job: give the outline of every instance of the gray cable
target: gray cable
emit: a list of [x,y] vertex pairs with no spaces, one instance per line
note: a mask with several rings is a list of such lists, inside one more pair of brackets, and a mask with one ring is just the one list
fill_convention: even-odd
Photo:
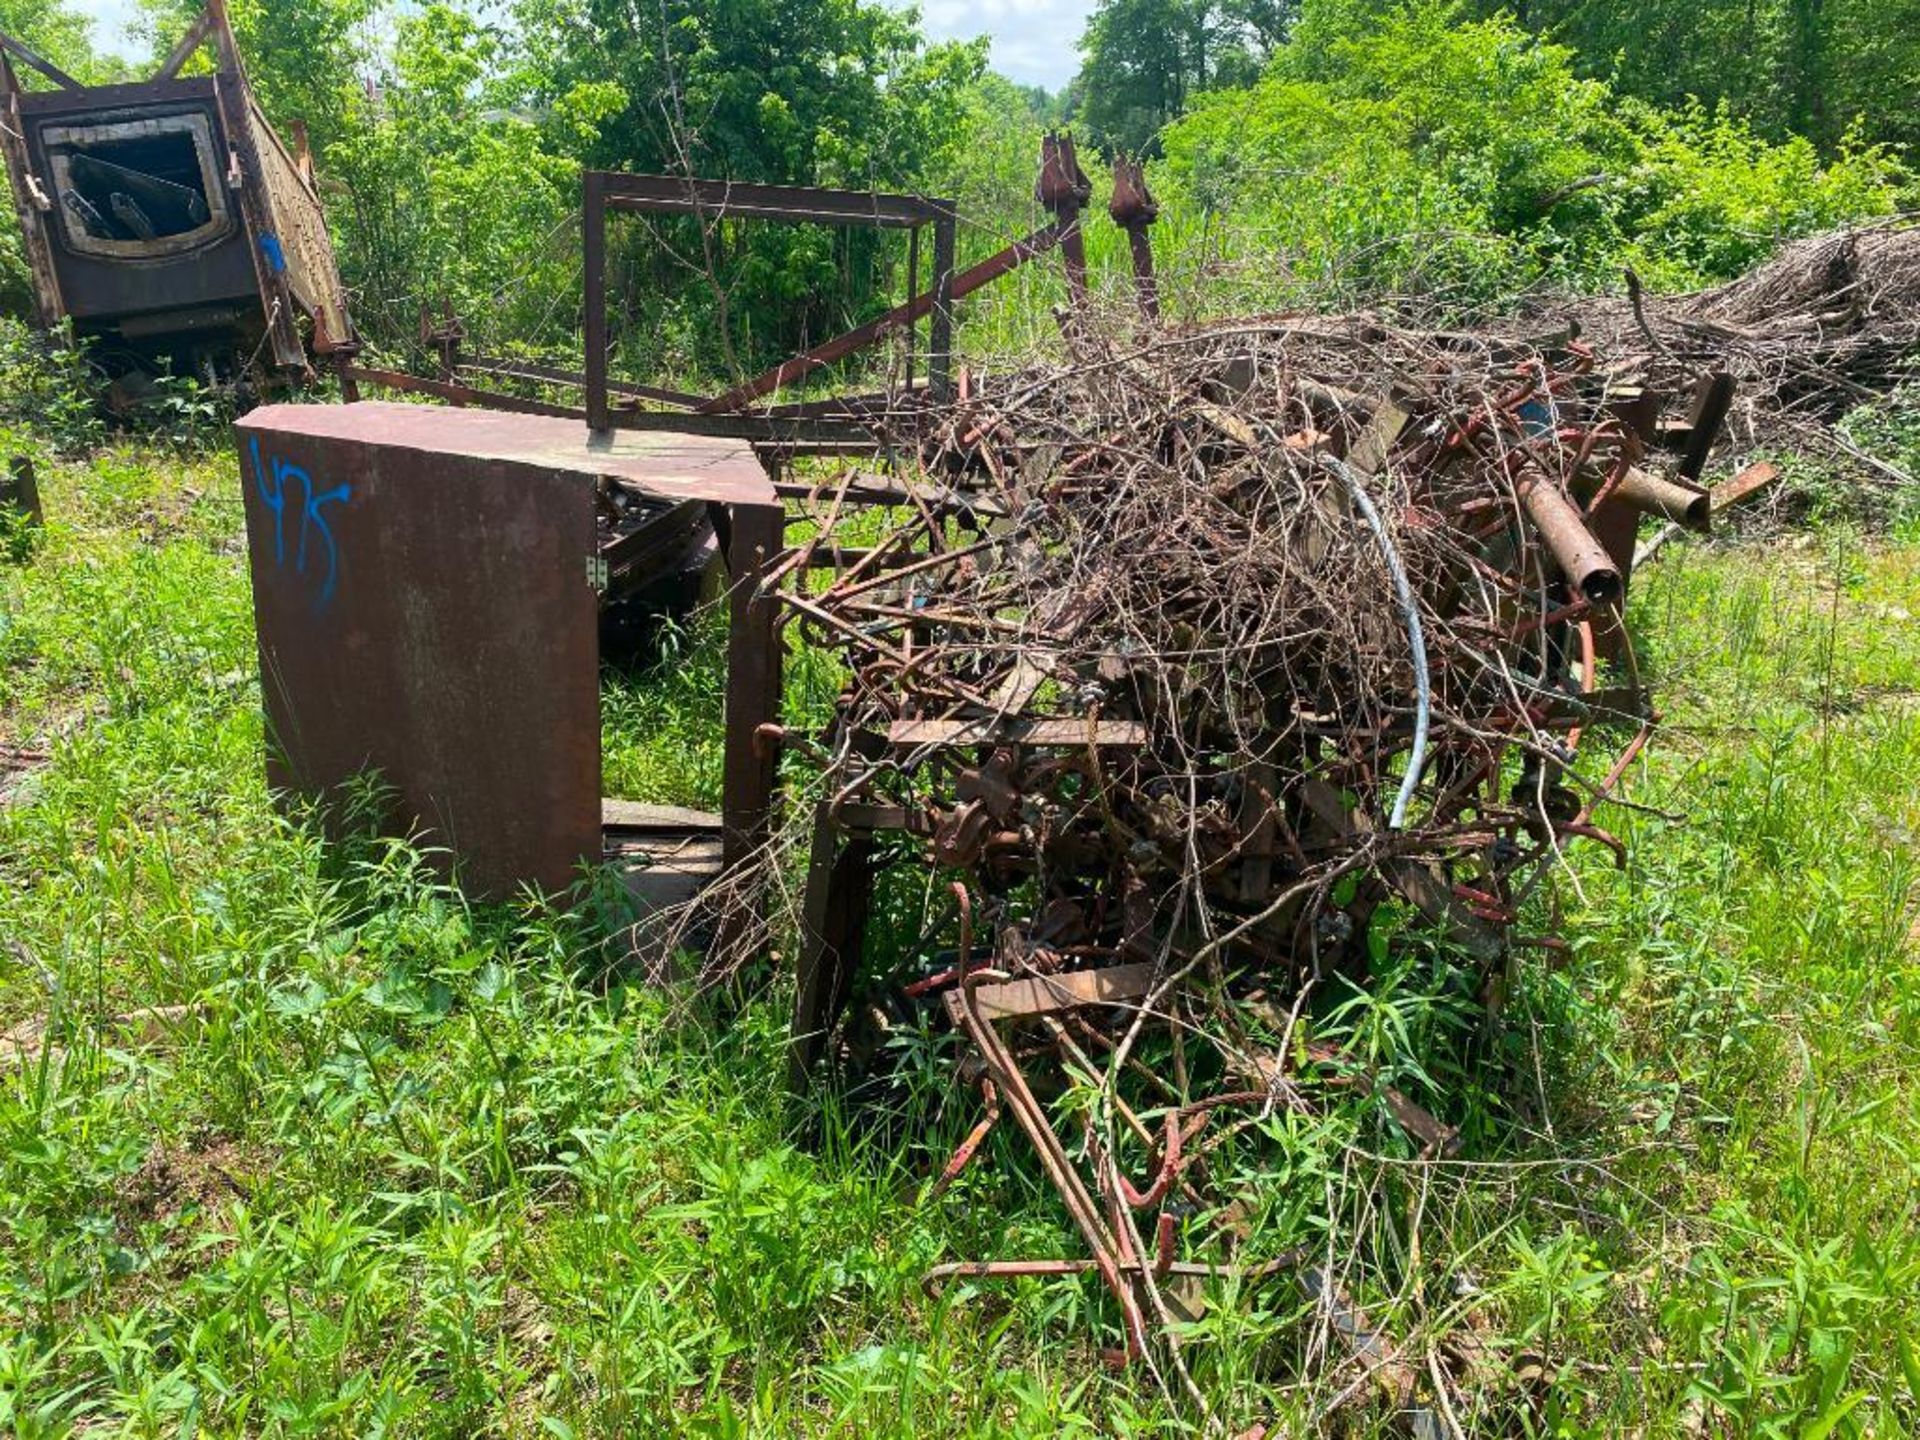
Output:
[[1400,830],[1404,825],[1406,812],[1421,778],[1428,741],[1431,705],[1430,678],[1420,617],[1408,577],[1382,519],[1357,474],[1340,459],[1322,454],[1318,459],[1340,479],[1376,537],[1391,575],[1411,646],[1416,695],[1416,713],[1413,746],[1408,765],[1389,820],[1389,829]]

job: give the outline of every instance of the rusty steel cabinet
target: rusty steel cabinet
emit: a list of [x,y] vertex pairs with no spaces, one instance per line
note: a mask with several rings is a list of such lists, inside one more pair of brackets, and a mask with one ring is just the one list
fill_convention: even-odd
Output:
[[253,412],[238,424],[268,738],[268,779],[278,789],[312,795],[335,794],[361,774],[376,774],[395,789],[386,820],[460,856],[463,880],[479,894],[508,895],[522,881],[563,888],[600,849],[600,754],[593,483],[590,475],[535,463],[445,453],[429,422],[444,414],[419,407],[269,406]]
[[[268,780],[280,791],[336,799],[362,775],[378,775],[390,789],[385,822],[449,851],[470,894],[505,898],[526,884],[562,889],[602,855],[598,610],[604,572],[596,526],[595,491],[611,482],[632,486],[668,506],[696,500],[729,510],[737,566],[747,536],[762,563],[777,542],[781,512],[773,488],[747,445],[708,437],[639,434],[592,446],[583,427],[568,419],[370,401],[349,405],[273,405],[254,410],[236,425],[268,732]],[[748,743],[777,696],[777,677],[728,709],[729,744],[760,770],[730,782],[729,808],[759,823],[770,778]],[[770,626],[751,648],[756,656],[770,646]],[[755,616],[771,607],[743,602],[736,608]]]

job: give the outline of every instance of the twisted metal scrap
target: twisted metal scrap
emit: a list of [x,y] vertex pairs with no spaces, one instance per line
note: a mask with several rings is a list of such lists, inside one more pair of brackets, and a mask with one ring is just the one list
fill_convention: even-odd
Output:
[[[1333,970],[1360,973],[1386,914],[1412,912],[1479,965],[1492,994],[1515,943],[1560,944],[1519,935],[1529,899],[1573,839],[1623,850],[1593,819],[1651,732],[1617,611],[1623,577],[1586,522],[1607,503],[1666,511],[1694,498],[1647,473],[1641,444],[1577,345],[1555,356],[1333,321],[1249,322],[1140,343],[1079,323],[1074,364],[970,384],[951,405],[893,418],[917,429],[917,496],[823,591],[793,577],[783,599],[808,638],[839,653],[851,677],[819,754],[830,812],[857,806],[927,837],[927,863],[953,873],[966,925],[958,963],[915,981],[912,994],[947,993],[947,1015],[978,1052],[989,1115],[946,1171],[957,1175],[1004,1104],[1036,1146],[1093,1258],[948,1265],[952,1275],[1098,1272],[1119,1303],[1127,1355],[1180,1366],[1177,1321],[1196,1301],[1173,1282],[1263,1275],[1277,1263],[1228,1264],[1246,1245],[1226,1183],[1272,1109],[1303,1104],[1298,1055],[1340,1072],[1341,1057],[1295,1044],[1307,987]],[[844,473],[817,488],[818,548],[851,544]],[[1408,1099],[1382,1091],[1389,1112],[1423,1144],[1443,1148],[1452,1137]],[[1624,719],[1630,740],[1599,761],[1591,727]],[[1622,657],[1621,683],[1602,689],[1599,653],[1611,643]],[[985,967],[969,959],[976,929],[994,937]],[[1077,1162],[1056,1127],[1077,1116]],[[1196,1143],[1218,1111],[1238,1116]],[[1054,988],[1015,1002],[1028,979]],[[1181,1244],[1217,1259],[1179,1263]]]

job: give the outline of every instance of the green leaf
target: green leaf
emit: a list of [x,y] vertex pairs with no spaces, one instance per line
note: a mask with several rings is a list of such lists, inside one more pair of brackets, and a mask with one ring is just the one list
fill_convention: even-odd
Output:
[[1825,1440],[1845,1417],[1868,1396],[1865,1391],[1856,1391],[1843,1399],[1831,1408],[1817,1420],[1800,1432],[1799,1440]]

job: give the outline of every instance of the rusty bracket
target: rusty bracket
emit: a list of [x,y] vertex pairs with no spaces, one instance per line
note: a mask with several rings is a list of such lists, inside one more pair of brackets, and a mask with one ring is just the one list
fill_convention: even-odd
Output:
[[1147,187],[1142,166],[1136,159],[1119,152],[1114,159],[1113,191],[1108,206],[1110,217],[1128,234],[1137,298],[1143,314],[1150,322],[1158,319],[1160,310],[1152,247],[1148,231],[1158,217],[1158,206]]

